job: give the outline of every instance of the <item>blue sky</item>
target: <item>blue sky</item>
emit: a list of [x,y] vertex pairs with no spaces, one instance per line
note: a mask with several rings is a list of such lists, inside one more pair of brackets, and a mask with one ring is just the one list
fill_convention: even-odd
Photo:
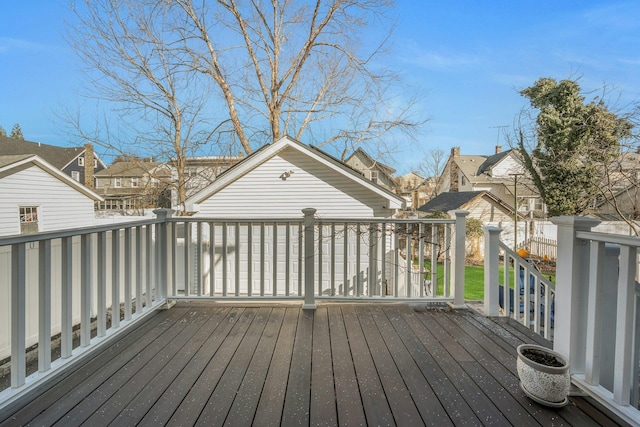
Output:
[[[405,172],[419,162],[419,152],[439,147],[448,153],[451,147],[460,146],[463,154],[490,154],[498,140],[498,126],[512,125],[515,117],[527,101],[517,91],[532,84],[540,77],[566,78],[577,77],[584,90],[593,91],[607,85],[614,88],[618,107],[640,101],[640,1],[505,1],[421,1],[399,0],[396,10],[397,24],[392,55],[386,59],[403,74],[406,85],[425,94],[419,112],[430,119],[419,136],[418,145],[397,153],[392,164],[400,172]],[[64,0],[28,0],[0,2],[0,124],[8,133],[15,122],[19,123],[27,139],[55,145],[70,145],[56,122],[54,111],[66,105],[74,107],[80,104],[75,89],[80,87],[79,64],[64,40],[65,20],[71,18]]]

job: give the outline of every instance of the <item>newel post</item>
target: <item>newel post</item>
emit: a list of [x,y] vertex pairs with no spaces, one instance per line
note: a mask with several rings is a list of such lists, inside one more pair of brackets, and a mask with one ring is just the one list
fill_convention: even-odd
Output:
[[489,226],[484,228],[485,241],[484,248],[484,312],[486,316],[499,316],[499,248],[500,234],[503,230],[497,227]]
[[314,216],[317,210],[313,208],[306,208],[302,210],[304,217],[304,284],[305,292],[303,309],[315,309],[316,307],[315,299],[314,278]]
[[466,235],[466,217],[469,213],[468,211],[458,210],[448,212],[455,215],[454,238],[453,244],[454,264],[452,272],[453,295],[454,299],[452,306],[454,308],[464,308],[465,271],[466,245],[465,237]]
[[587,241],[583,241],[576,238],[576,231],[589,231],[601,222],[597,220],[584,217],[562,216],[551,218],[551,222],[557,226],[557,254],[554,350],[567,358],[570,365],[570,373],[583,373],[585,365],[585,355],[588,300],[588,280],[590,247]]
[[[156,215],[158,220],[156,232],[156,243],[158,267],[157,284],[158,300],[166,300],[168,295],[169,281],[172,276],[172,265],[170,257],[170,247],[172,239],[169,238],[170,227],[167,219],[172,217],[174,211],[170,209],[157,209],[152,211]],[[169,305],[167,300],[167,307]]]

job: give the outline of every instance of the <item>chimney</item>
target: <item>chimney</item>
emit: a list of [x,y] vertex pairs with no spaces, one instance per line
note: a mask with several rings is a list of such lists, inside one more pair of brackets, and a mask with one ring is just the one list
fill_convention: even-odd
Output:
[[502,152],[502,148],[501,145],[496,145],[495,150],[495,154],[498,154]]
[[453,147],[451,150],[451,156],[454,158],[458,158],[460,155],[460,147]]
[[91,143],[87,143],[84,147],[85,148],[84,157],[84,185],[89,188],[94,188],[94,151],[93,147]]

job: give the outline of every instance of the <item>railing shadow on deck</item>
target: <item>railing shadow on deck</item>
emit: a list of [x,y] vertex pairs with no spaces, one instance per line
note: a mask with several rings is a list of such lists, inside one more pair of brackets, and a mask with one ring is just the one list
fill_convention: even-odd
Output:
[[[250,220],[186,217],[172,217],[171,210],[157,210],[155,219],[95,227],[0,238],[0,302],[7,321],[0,324],[0,359],[10,360],[11,387],[0,391],[0,409],[102,346],[108,346],[111,340],[171,301],[179,299],[298,300],[307,308],[313,309],[317,298],[345,301],[434,301],[448,303],[454,307],[464,307],[464,285],[465,211],[451,212],[452,219],[331,219],[315,217],[315,209],[305,209],[300,218]],[[37,372],[28,371],[26,354],[36,354]],[[52,352],[53,336],[59,336],[59,352]]]
[[[490,316],[511,316],[529,328],[553,341],[553,349],[569,359],[572,382],[577,393],[587,393],[632,425],[640,425],[640,296],[638,251],[640,247],[640,238],[627,236],[590,232],[600,221],[582,217],[557,217],[551,219],[558,228],[558,252],[555,287],[529,264],[499,240],[500,228],[485,227],[485,291],[484,312]],[[505,273],[501,279],[498,272],[501,254]]]

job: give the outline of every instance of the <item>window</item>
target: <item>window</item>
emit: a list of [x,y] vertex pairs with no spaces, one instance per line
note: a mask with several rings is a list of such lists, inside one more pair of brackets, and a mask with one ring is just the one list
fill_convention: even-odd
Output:
[[118,177],[119,178],[114,178],[114,187],[117,188],[121,188],[122,186],[122,179]]
[[377,183],[378,183],[378,171],[371,170],[370,173],[370,178],[372,182]]
[[83,157],[79,157],[78,160],[78,165],[80,166],[84,166],[84,159]]
[[79,182],[80,180],[80,172],[78,171],[72,171],[71,174],[72,179],[73,179]]
[[93,162],[93,167],[96,168],[97,168],[97,159],[94,159]]
[[131,180],[131,187],[137,188],[138,186],[139,188],[139,178],[137,177],[132,177]]
[[25,234],[36,233],[39,231],[38,220],[38,216],[37,207],[33,206],[27,207],[19,207],[19,213],[21,234]]

